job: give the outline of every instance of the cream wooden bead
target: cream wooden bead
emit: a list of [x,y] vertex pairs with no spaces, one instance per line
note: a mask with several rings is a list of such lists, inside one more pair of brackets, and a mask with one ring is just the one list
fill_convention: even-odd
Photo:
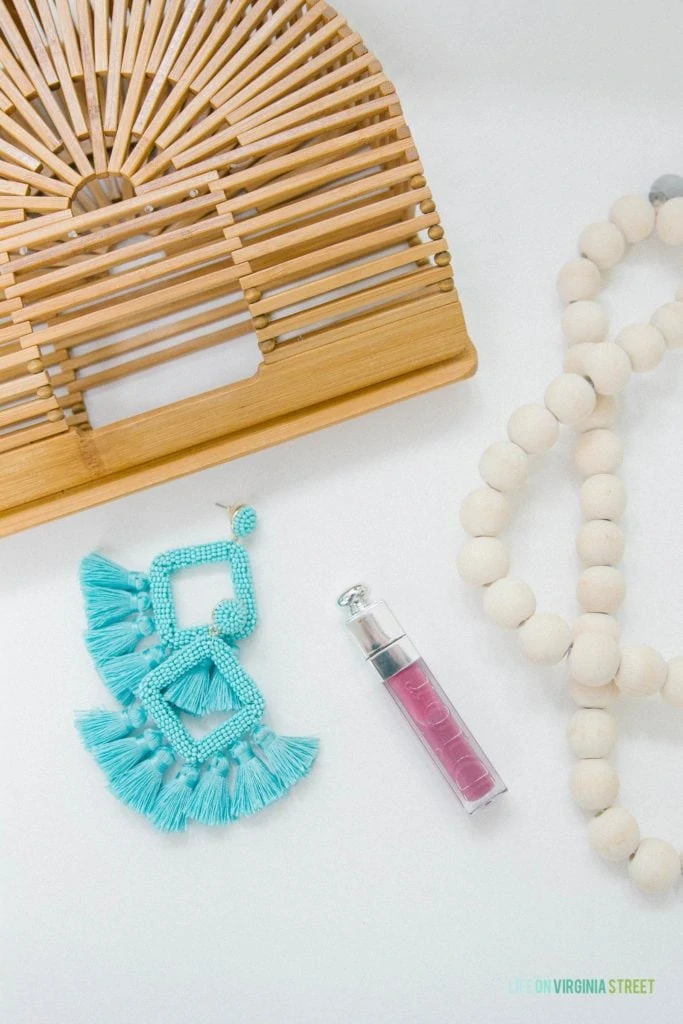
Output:
[[608,318],[602,306],[594,300],[578,300],[567,305],[563,312],[561,320],[564,336],[570,343],[579,343],[583,342],[598,343],[604,339],[608,330]]
[[507,430],[509,439],[529,454],[541,454],[549,450],[556,443],[559,433],[558,422],[545,406],[538,404],[528,404],[520,407],[509,418]]
[[613,473],[620,468],[623,456],[623,445],[619,436],[613,431],[606,429],[598,429],[580,434],[577,440],[574,453],[575,464],[580,473],[585,477],[603,473]]
[[640,890],[646,893],[654,893],[663,892],[673,887],[680,878],[681,874],[681,861],[677,851],[670,843],[654,838],[646,838],[641,841],[628,864],[628,876]]
[[605,708],[611,705],[619,696],[619,691],[614,681],[608,684],[600,687],[588,687],[575,681],[571,681],[569,688],[569,692],[572,699],[578,706],[586,708]]
[[577,552],[585,566],[612,566],[618,564],[622,559],[625,545],[623,532],[619,526],[610,520],[589,520],[582,525],[578,533],[576,543]]
[[649,324],[631,324],[620,331],[615,342],[624,349],[630,360],[634,372],[647,372],[657,367],[661,361],[666,349],[666,344],[663,334],[656,328]]
[[656,227],[659,238],[667,245],[676,246],[683,244],[683,197],[676,197],[667,201],[657,210],[656,221]]
[[668,667],[662,655],[653,648],[646,645],[630,645],[622,649],[619,669],[615,677],[615,681],[621,692],[633,696],[652,696],[661,690],[666,681]]
[[580,489],[580,502],[583,515],[587,519],[602,519],[617,520],[622,516],[626,506],[626,493],[624,485],[620,478],[612,474],[597,474],[586,479]]
[[635,244],[642,241],[651,235],[655,225],[655,209],[646,197],[638,195],[630,195],[619,198],[613,205],[609,214],[609,219],[622,233],[628,243]]
[[598,428],[609,428],[614,424],[618,410],[617,399],[613,396],[597,394],[595,406],[593,412],[587,417],[578,423],[573,425],[573,429],[578,433]]
[[591,260],[602,270],[606,270],[616,265],[623,258],[626,247],[626,239],[620,230],[612,223],[605,221],[589,225],[581,234],[579,240],[579,250],[581,254]]
[[586,359],[590,351],[598,347],[593,343],[587,342],[570,345],[566,350],[563,361],[563,371],[566,373],[575,373],[581,376],[587,376],[585,368],[586,364]]
[[608,756],[614,747],[617,739],[617,730],[616,723],[612,715],[602,709],[585,709],[581,708],[574,712],[568,726],[567,735],[570,748],[575,757],[586,759],[595,758],[602,758]]
[[665,304],[657,309],[651,319],[651,324],[661,332],[669,349],[683,347],[683,302],[677,301]]
[[631,376],[632,366],[628,353],[620,346],[613,342],[605,342],[594,346],[581,353],[584,373],[589,377],[599,395],[615,395],[624,390]]
[[569,261],[560,270],[557,280],[557,288],[560,299],[564,305],[578,300],[591,299],[598,295],[602,282],[599,268],[590,260],[584,257],[580,257]]
[[623,602],[626,589],[625,579],[622,572],[610,566],[591,566],[583,571],[579,578],[577,586],[577,598],[583,610],[590,612],[602,612],[611,613],[618,609]]
[[483,604],[485,613],[502,628],[509,629],[516,629],[533,615],[536,609],[536,598],[530,587],[523,581],[506,576],[490,584],[484,593]]
[[640,841],[640,831],[637,821],[631,814],[621,807],[614,806],[607,809],[592,819],[588,826],[588,836],[591,847],[604,859],[611,862],[618,862],[628,859],[636,850]]
[[570,779],[572,796],[577,804],[584,809],[595,811],[603,810],[613,805],[617,797],[619,789],[619,781],[617,773],[609,762],[600,758],[580,759],[576,764],[572,766]]
[[679,656],[674,658],[668,663],[666,679],[661,691],[661,697],[673,706],[683,708],[683,657]]
[[571,642],[571,630],[568,624],[560,615],[536,612],[521,626],[518,634],[520,647],[528,659],[534,663],[551,665],[559,663],[567,653]]
[[476,537],[469,540],[462,546],[458,555],[457,566],[462,579],[469,584],[477,586],[485,586],[506,575],[509,568],[509,553],[504,544],[496,538],[490,537]]
[[577,374],[567,373],[560,375],[551,382],[545,393],[545,402],[546,406],[559,422],[570,425],[579,422],[592,413],[595,407],[596,395],[592,386],[585,378]]
[[473,536],[497,536],[508,524],[511,511],[509,499],[501,492],[489,487],[482,487],[468,494],[463,501],[460,508],[460,521],[466,532]]
[[482,455],[479,465],[480,474],[485,482],[495,489],[504,492],[518,488],[526,481],[528,473],[528,457],[525,451],[518,445],[511,442],[500,441],[490,445]]
[[[569,654],[568,663],[570,674],[576,681],[586,686],[596,687],[605,685],[613,680],[619,666],[620,656],[619,647],[615,639],[604,633],[593,633],[586,631],[576,635]],[[580,756],[602,756],[585,754]]]
[[583,612],[574,622],[573,627],[573,635],[575,639],[582,633],[586,631],[601,633],[609,636],[618,642],[621,634],[621,628],[617,619],[606,613]]

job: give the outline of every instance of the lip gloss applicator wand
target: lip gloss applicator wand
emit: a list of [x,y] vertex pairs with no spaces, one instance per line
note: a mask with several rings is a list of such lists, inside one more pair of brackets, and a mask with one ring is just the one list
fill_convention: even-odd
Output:
[[467,812],[471,814],[506,791],[506,786],[439,685],[429,668],[384,601],[371,601],[368,588],[360,583],[345,591],[338,599],[338,604],[348,611],[347,627],[359,645],[367,661],[374,666],[388,690]]

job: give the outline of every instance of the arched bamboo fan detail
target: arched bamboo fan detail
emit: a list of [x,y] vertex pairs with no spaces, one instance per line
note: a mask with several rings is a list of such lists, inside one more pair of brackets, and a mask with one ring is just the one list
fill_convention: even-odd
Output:
[[[393,87],[359,37],[331,7],[318,0],[0,0],[0,533],[7,533],[253,450],[468,375],[476,365],[465,330],[439,216]],[[255,335],[262,354],[257,375],[92,430],[87,401],[95,388],[242,336]]]

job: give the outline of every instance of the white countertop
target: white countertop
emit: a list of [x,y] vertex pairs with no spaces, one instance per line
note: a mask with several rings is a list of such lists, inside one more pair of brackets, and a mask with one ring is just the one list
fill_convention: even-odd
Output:
[[[662,171],[683,172],[681,125],[683,5],[673,0],[554,0],[424,0],[340,0],[340,7],[394,79],[447,230],[458,287],[481,366],[474,380],[4,541],[0,545],[0,622],[4,734],[0,775],[4,813],[2,1019],[7,1024],[182,1024],[199,1021],[281,1024],[420,1024],[675,1020],[680,1014],[683,887],[671,898],[648,899],[631,888],[623,868],[604,865],[588,850],[582,814],[570,803],[564,730],[571,709],[562,673],[528,668],[508,637],[489,624],[454,572],[460,498],[477,483],[477,459],[519,404],[537,399],[561,365],[563,352],[553,280],[585,224],[605,216],[615,197],[647,188]],[[108,702],[82,645],[77,562],[92,547],[141,569],[162,549],[220,537],[224,523],[213,502],[243,499],[256,505],[262,522],[249,545],[263,621],[243,650],[244,663],[265,692],[269,722],[282,732],[318,733],[322,742],[319,764],[291,799],[241,825],[164,838],[107,794],[101,773],[79,746],[72,710]],[[628,393],[625,416],[627,519],[625,638],[656,645],[668,657],[683,652],[681,552],[683,353],[670,353],[665,370],[637,380]],[[345,633],[335,600],[340,590],[362,579],[390,603],[509,785],[509,795],[469,821]],[[577,491],[568,444],[536,467],[512,532],[514,571],[533,583],[543,609],[575,614]],[[623,702],[617,758],[624,804],[637,815],[643,832],[683,845],[683,712]],[[678,255],[649,242],[618,269],[605,301],[617,329],[671,298],[679,277]],[[615,996],[513,994],[518,978],[655,978],[655,994]],[[209,608],[216,576],[205,592],[195,587],[185,603]]]

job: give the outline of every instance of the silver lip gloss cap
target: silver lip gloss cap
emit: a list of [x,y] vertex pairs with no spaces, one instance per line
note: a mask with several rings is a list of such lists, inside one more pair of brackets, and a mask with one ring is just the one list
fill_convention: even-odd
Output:
[[338,599],[339,606],[347,610],[349,617],[346,624],[367,660],[371,662],[384,680],[391,678],[397,672],[418,660],[419,654],[414,646],[407,637],[405,631],[384,601],[371,601],[369,587],[358,583],[344,592]]

